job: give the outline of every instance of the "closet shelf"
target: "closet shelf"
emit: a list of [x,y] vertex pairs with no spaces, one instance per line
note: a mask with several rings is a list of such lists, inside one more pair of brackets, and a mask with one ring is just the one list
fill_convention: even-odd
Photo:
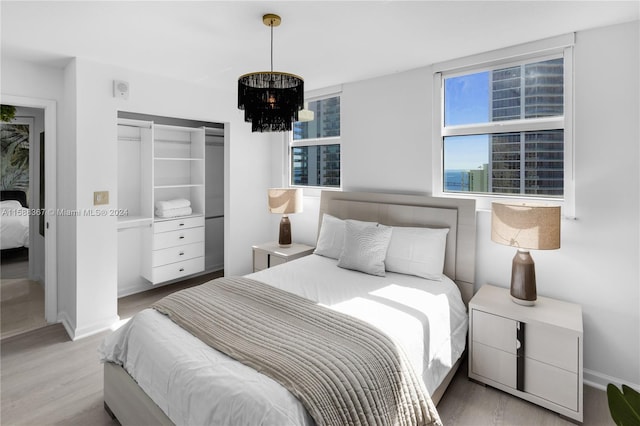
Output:
[[153,217],[137,216],[123,216],[118,218],[117,225],[118,229],[124,229],[142,227],[151,226],[153,222]]
[[179,157],[154,157],[154,160],[161,161],[204,161],[204,158],[199,158]]
[[154,185],[155,190],[156,189],[163,189],[182,188],[193,188],[204,187],[204,184],[174,184],[172,185]]
[[192,143],[191,140],[165,139],[154,139],[154,142],[157,143],[162,143],[177,144],[175,143],[184,144],[190,144]]
[[181,216],[168,218],[158,217],[160,216],[155,216],[154,221],[157,222],[163,222],[175,220],[181,220],[191,218],[204,217],[203,213],[196,212],[190,215]]

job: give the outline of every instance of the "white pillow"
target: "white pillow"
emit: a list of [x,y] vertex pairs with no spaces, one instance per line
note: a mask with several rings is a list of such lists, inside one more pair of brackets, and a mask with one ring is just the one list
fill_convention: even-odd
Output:
[[323,216],[321,227],[319,235],[314,253],[323,256],[335,259],[339,258],[343,248],[344,243],[345,225],[345,221],[325,213]]
[[385,262],[387,271],[395,272],[417,276],[432,280],[441,280],[444,266],[446,239],[449,229],[445,228],[440,229],[409,227],[394,227]]
[[343,268],[355,270],[373,275],[381,276],[385,276],[385,258],[392,234],[392,229],[391,227],[371,222],[365,222],[353,220],[345,220],[345,231],[344,246],[341,254],[338,260],[338,266]]
[[0,201],[0,208],[7,209],[23,208],[20,202],[16,200],[3,200],[5,201]]

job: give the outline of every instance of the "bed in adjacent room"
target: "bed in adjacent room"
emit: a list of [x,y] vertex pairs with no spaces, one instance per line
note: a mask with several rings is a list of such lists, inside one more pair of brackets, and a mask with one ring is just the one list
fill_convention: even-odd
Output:
[[[105,406],[123,424],[306,424],[358,421],[383,424],[385,418],[404,418],[409,423],[438,424],[435,407],[459,364],[466,342],[467,323],[466,304],[473,290],[475,247],[475,208],[474,201],[388,194],[324,192],[321,201],[317,253],[242,277],[228,277],[174,294],[160,302],[155,309],[144,310],[106,339],[100,349],[105,366]],[[378,378],[379,371],[394,370],[390,377]],[[379,243],[384,239],[381,272]],[[208,315],[206,320],[193,316],[195,311]],[[219,306],[209,304],[214,299],[221,301]],[[335,399],[337,408],[325,403]],[[326,388],[316,388],[318,381]]]
[[25,192],[16,190],[2,190],[0,200],[0,248],[4,250],[28,248],[29,244],[29,214]]

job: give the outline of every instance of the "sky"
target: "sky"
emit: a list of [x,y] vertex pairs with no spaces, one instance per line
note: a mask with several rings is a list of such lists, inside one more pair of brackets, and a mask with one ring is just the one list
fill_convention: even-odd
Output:
[[[479,123],[485,123],[489,121],[489,71],[445,79],[445,126]],[[475,169],[488,162],[488,135],[446,137],[444,147],[444,170],[464,170]]]

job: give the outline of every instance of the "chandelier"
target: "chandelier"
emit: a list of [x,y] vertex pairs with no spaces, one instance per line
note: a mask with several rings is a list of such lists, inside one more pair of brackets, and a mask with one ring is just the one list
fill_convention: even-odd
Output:
[[273,27],[279,26],[281,22],[280,16],[273,14],[265,14],[263,18],[263,23],[271,28],[271,71],[254,72],[240,76],[238,80],[238,108],[245,111],[245,121],[252,123],[252,132],[287,131],[292,130],[292,122],[298,120],[298,112],[304,107],[304,82],[302,78],[293,74],[273,71]]

